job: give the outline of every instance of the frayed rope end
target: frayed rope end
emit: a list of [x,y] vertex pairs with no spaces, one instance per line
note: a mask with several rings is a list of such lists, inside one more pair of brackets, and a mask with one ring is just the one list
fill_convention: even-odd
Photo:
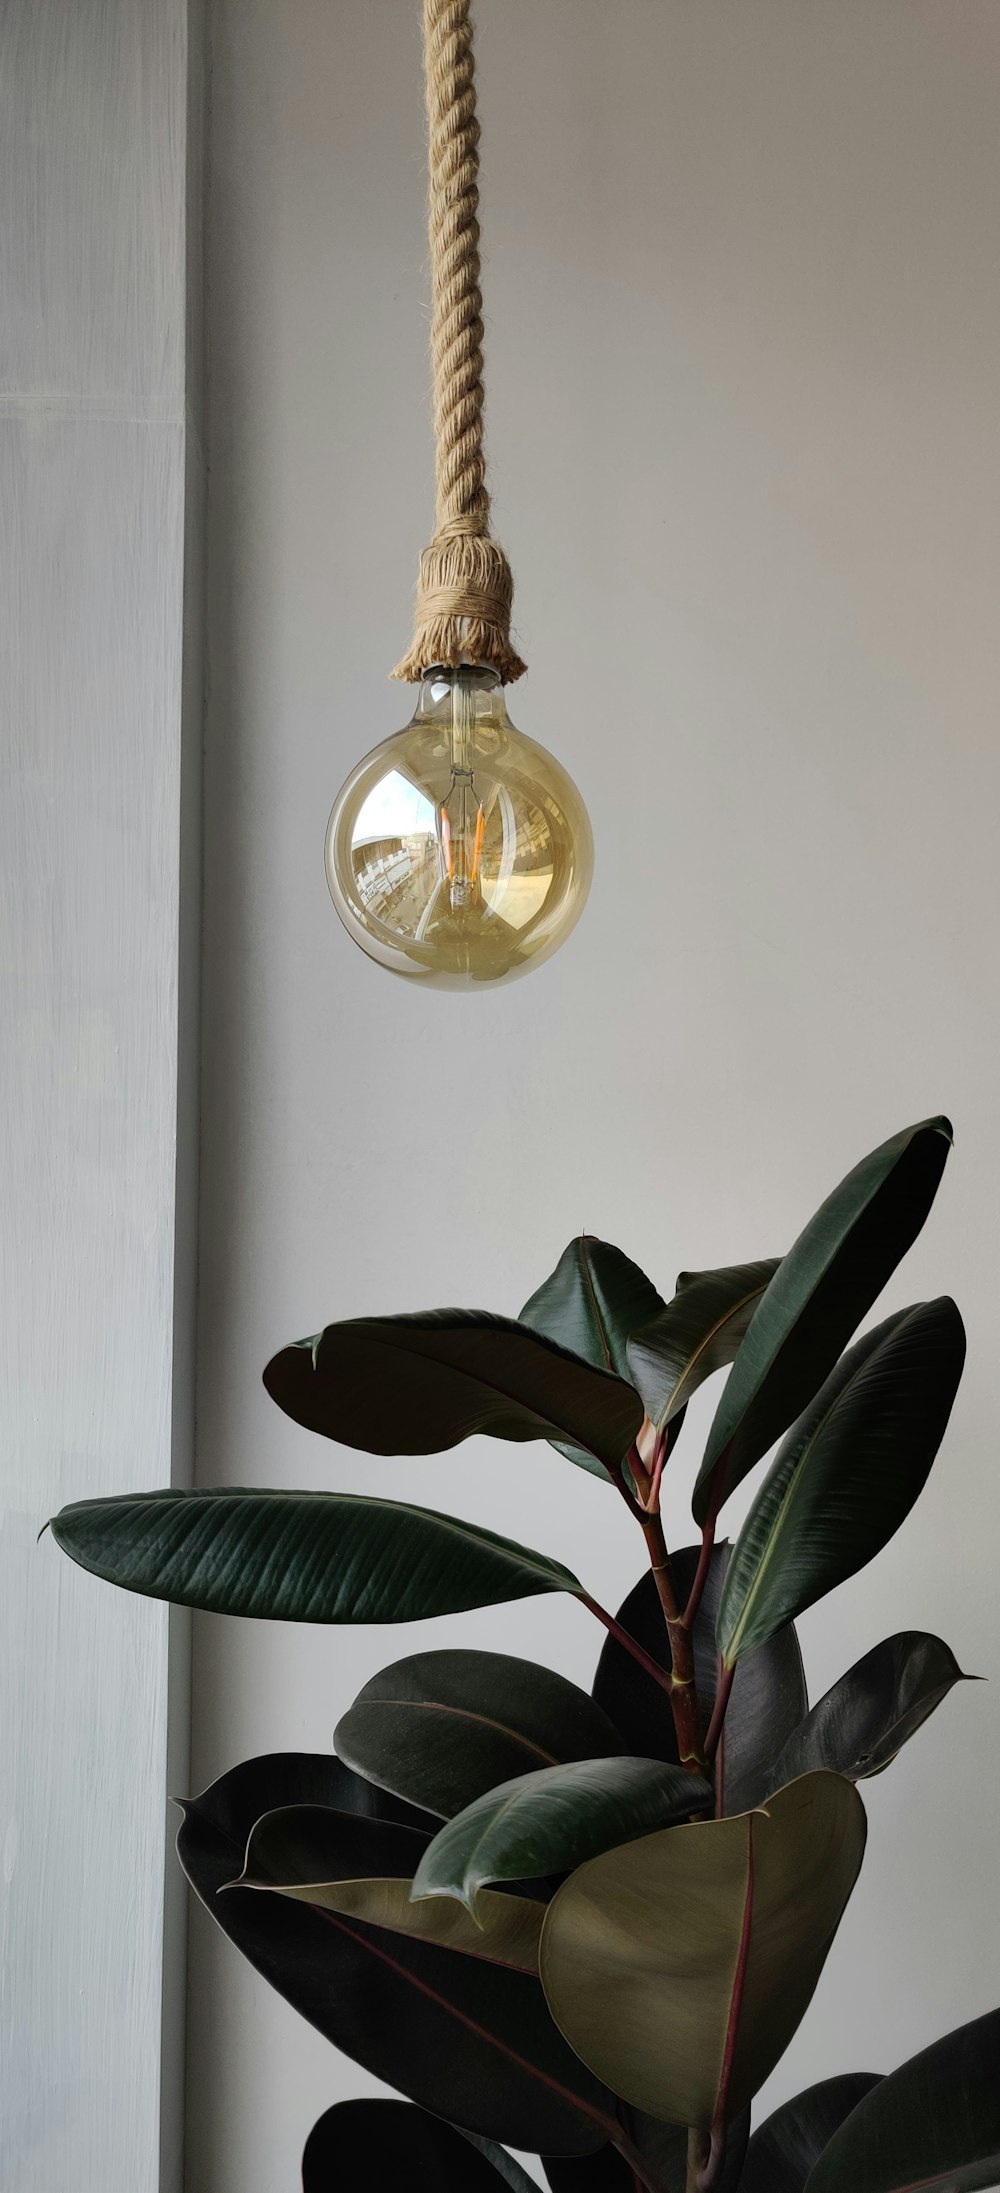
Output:
[[390,674],[398,681],[416,683],[431,666],[455,667],[470,661],[494,667],[503,684],[515,682],[527,668],[510,642],[510,624],[513,588],[512,572],[503,550],[490,537],[456,529],[437,535],[421,557],[416,599],[413,642],[408,653]]

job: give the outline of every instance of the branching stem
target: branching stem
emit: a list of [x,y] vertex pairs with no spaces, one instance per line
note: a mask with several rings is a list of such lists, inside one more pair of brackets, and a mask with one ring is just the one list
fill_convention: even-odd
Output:
[[585,1592],[578,1594],[580,1601],[601,1623],[619,1646],[627,1652],[659,1686],[672,1696],[675,1687],[672,1675],[661,1667],[624,1629],[611,1614]]

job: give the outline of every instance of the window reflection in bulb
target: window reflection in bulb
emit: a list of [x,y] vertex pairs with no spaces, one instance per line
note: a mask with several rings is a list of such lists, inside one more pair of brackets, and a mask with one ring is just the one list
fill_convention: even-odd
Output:
[[335,907],[351,936],[370,956],[392,971],[440,987],[460,988],[511,978],[537,964],[564,942],[583,908],[592,876],[593,846],[587,811],[571,779],[552,756],[512,726],[496,672],[466,666],[426,674],[411,724],[366,756],[343,786],[330,818],[326,844],[326,872]]

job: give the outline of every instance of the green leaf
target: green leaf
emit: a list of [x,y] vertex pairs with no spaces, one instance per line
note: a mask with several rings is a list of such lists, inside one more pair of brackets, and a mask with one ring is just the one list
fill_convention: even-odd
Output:
[[856,1780],[882,1772],[958,1682],[967,1680],[948,1646],[933,1634],[903,1631],[883,1641],[863,1657],[821,1698],[785,1743],[774,1768],[774,1788],[802,1774],[825,1767]]
[[193,1492],[167,1491],[79,1502],[63,1509],[50,1525],[57,1542],[78,1564],[127,1590],[210,1611],[283,1620],[344,1624],[409,1621],[554,1591],[580,1592],[582,1586],[561,1565],[471,1524],[430,1511],[378,1498],[322,1492],[284,1492],[223,1488]]
[[340,2102],[326,2111],[312,2130],[303,2156],[302,2175],[303,2193],[368,2193],[373,2186],[388,2188],[419,2187],[422,2193],[498,2193],[504,2183],[516,2193],[537,2193],[537,2188],[518,2163],[496,2143],[470,2135],[406,2103],[382,2098]]
[[832,1774],[809,1775],[774,1796],[762,1812],[667,1829],[607,1852],[576,1871],[549,1903],[542,1931],[540,1971],[555,2022],[582,2060],[630,2104],[662,2119],[707,2129],[743,2111],[778,2062],[808,2006],[861,1864],[865,1838],[865,1813],[854,1786]]
[[633,1442],[643,1418],[642,1404],[632,1387],[611,1372],[598,1369],[517,1321],[484,1312],[443,1309],[415,1315],[360,1319],[329,1325],[321,1334],[281,1350],[265,1368],[264,1383],[273,1400],[298,1423],[346,1445],[381,1455],[439,1453],[480,1432],[508,1440],[566,1440],[586,1448],[600,1463],[617,1466]]
[[437,1650],[402,1659],[370,1679],[336,1727],[334,1741],[339,1756],[366,1778],[447,1819],[485,1792],[517,1775],[571,1760],[621,1754],[626,1748],[608,1716],[577,1686],[551,1670],[512,1656],[469,1650]]
[[628,1344],[632,1335],[665,1308],[662,1298],[643,1272],[620,1249],[586,1234],[571,1241],[552,1274],[521,1309],[519,1321],[591,1364],[629,1379]]
[[750,2140],[739,2193],[803,2193],[810,2170],[839,2127],[879,2081],[878,2074],[847,2074],[822,2081],[785,2103],[768,2118]]
[[[788,1625],[759,1649],[746,1655],[737,1668],[716,1766],[716,1783],[721,1783],[725,1813],[743,1812],[781,1785],[772,1771],[775,1759],[809,1709],[801,1654],[793,1625]],[[669,1699],[631,1655],[609,1635],[602,1651],[594,1681],[594,1697],[620,1728],[627,1752],[679,1762]],[[724,1543],[714,1548],[692,1636],[698,1697],[704,1723],[710,1716],[717,1688],[719,1661],[715,1637],[716,1615],[731,1549]],[[654,1577],[648,1571],[618,1610],[618,1622],[665,1670],[669,1665],[669,1645]],[[674,1552],[672,1566],[681,1602],[688,1599],[699,1561],[700,1546]]]
[[871,1560],[897,1531],[923,1486],[945,1431],[966,1355],[964,1328],[955,1303],[945,1297],[894,1314],[848,1351],[782,1444],[733,1549],[716,1623],[719,1650],[727,1667]]
[[537,1979],[283,1898],[237,1889],[217,1893],[239,1871],[251,1829],[263,1812],[302,1802],[336,1808],[341,1824],[337,1871],[344,1876],[411,1878],[427,1838],[370,1812],[396,1802],[372,1789],[331,1756],[286,1754],[245,1762],[186,1807],[177,1849],[186,1874],[212,1917],[258,1971],[337,2048],[432,2113],[486,2138],[531,2150],[584,2154],[606,2143],[614,2128],[613,2100],[573,2054],[552,2023]]
[[582,1760],[525,1774],[483,1794],[438,1832],[424,1854],[413,1883],[413,1898],[457,1900],[471,1913],[481,1918],[486,1884],[497,1881],[519,1881],[565,1872],[612,1846],[711,1807],[713,1794],[707,1782],[681,1768],[642,1757]]
[[878,2083],[830,2141],[807,2179],[807,2193],[917,2193],[970,2193],[1000,2184],[1000,2010],[995,2010],[938,2040]]
[[699,1385],[711,1374],[732,1362],[766,1288],[779,1268],[780,1258],[679,1275],[675,1297],[647,1324],[635,1331],[629,1344],[624,1372],[638,1389],[649,1416],[660,1432],[684,1408]]
[[439,1947],[537,1975],[539,1938],[545,1906],[542,1902],[517,1895],[485,1892],[474,1919],[456,1902],[411,1902],[413,1883],[404,1877],[358,1876],[343,1878],[337,1870],[344,1862],[344,1818],[333,1808],[299,1804],[268,1811],[255,1824],[250,1835],[243,1872],[228,1886],[267,1891],[395,1933],[435,1943]]
[[[626,1350],[630,1335],[663,1308],[662,1298],[640,1268],[615,1247],[591,1236],[581,1236],[570,1242],[553,1273],[533,1295],[520,1312],[520,1322],[570,1350],[595,1367],[610,1370],[632,1383]],[[577,1465],[606,1478],[608,1474],[586,1449],[558,1440],[551,1441],[558,1451]]]
[[756,1310],[722,1394],[695,1489],[693,1511],[699,1524],[718,1512],[728,1495],[812,1398],[922,1226],[939,1183],[952,1138],[950,1122],[937,1117],[900,1132],[865,1158],[833,1191],[787,1253]]

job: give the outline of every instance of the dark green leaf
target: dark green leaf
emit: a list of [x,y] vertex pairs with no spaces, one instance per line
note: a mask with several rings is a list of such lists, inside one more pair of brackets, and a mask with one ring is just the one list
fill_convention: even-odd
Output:
[[609,1850],[573,1871],[547,1906],[540,1944],[540,1976],[553,2017],[581,2058],[632,2106],[676,2124],[708,2128],[744,2111],[783,2054],[811,1999],[860,1867],[867,1825],[856,1789],[840,1776],[817,1773],[772,1796],[765,1811],[671,1827]]
[[810,2174],[806,2193],[917,2193],[974,2193],[1000,2184],[1000,2010],[996,2010],[944,2036],[877,2084],[831,2140]]
[[343,2101],[326,2111],[312,2130],[304,2152],[302,2170],[303,2193],[370,2193],[371,2188],[419,2188],[421,2193],[499,2193],[503,2183],[518,2193],[537,2193],[534,2183],[515,2160],[492,2141],[473,2140],[452,2126],[406,2103],[385,2099]]
[[485,1890],[474,1918],[454,1899],[413,1900],[411,1877],[370,1873],[368,1850],[370,1839],[364,1828],[345,1827],[344,1815],[329,1806],[298,1804],[270,1809],[251,1829],[243,1872],[231,1885],[274,1894],[396,1934],[430,1942],[459,1954],[480,1957],[511,1969],[537,1974],[539,1939],[545,1904],[527,1896]]
[[[648,2165],[660,2193],[687,2193],[688,2129],[665,2123],[623,2106],[621,2112],[625,2127],[643,2161]],[[551,2193],[637,2193],[635,2176],[617,2149],[609,2146],[591,2156],[569,2159],[542,2157]],[[725,2160],[713,2193],[737,2193],[750,2130],[749,2110],[727,2129]]]
[[581,1236],[570,1242],[554,1271],[520,1311],[520,1321],[594,1366],[613,1371],[629,1380],[627,1349],[632,1335],[665,1308],[662,1298],[637,1265],[615,1247],[593,1236]]
[[483,1891],[490,1882],[511,1882],[567,1872],[604,1850],[711,1807],[712,1793],[708,1784],[686,1770],[646,1758],[586,1759],[525,1774],[483,1794],[439,1831],[424,1854],[413,1883],[413,1899],[456,1899],[475,1915]]
[[879,2081],[879,2075],[862,2073],[830,2078],[811,2087],[776,2110],[754,2134],[750,2142],[739,2193],[803,2193],[811,2168],[842,2123]]
[[958,1681],[967,1680],[946,1643],[923,1632],[902,1632],[888,1638],[865,1655],[817,1703],[784,1745],[774,1770],[774,1787],[818,1768],[827,1767],[854,1780],[882,1772]]
[[631,1386],[611,1372],[598,1369],[515,1320],[484,1312],[443,1309],[415,1315],[360,1319],[329,1325],[320,1335],[285,1348],[268,1363],[263,1379],[270,1396],[298,1423],[346,1445],[382,1455],[440,1452],[479,1432],[507,1440],[569,1440],[606,1464],[617,1465],[628,1451],[643,1419],[642,1405]]
[[[746,1655],[737,1668],[717,1770],[723,1777],[725,1810],[732,1814],[748,1809],[776,1786],[771,1770],[774,1760],[809,1708],[801,1655],[793,1627],[789,1625],[760,1649]],[[594,1684],[594,1697],[620,1728],[628,1751],[677,1762],[678,1756],[668,1698],[636,1662],[610,1636],[602,1651]],[[714,1549],[703,1598],[693,1629],[696,1682],[703,1721],[707,1723],[715,1696],[718,1668],[715,1622],[730,1549],[726,1544]],[[647,1573],[619,1609],[618,1622],[665,1669],[670,1662],[663,1617],[653,1577]],[[680,1597],[686,1601],[693,1581],[700,1548],[683,1548],[671,1558]]]
[[965,1334],[957,1306],[945,1297],[895,1314],[860,1340],[842,1359],[805,1413],[786,1437],[734,1547],[720,1603],[716,1634],[721,1655],[728,1666],[870,1561],[897,1531],[923,1487],[947,1424],[964,1363]]
[[608,1716],[576,1685],[548,1669],[511,1656],[468,1650],[437,1650],[402,1659],[371,1679],[337,1726],[334,1739],[338,1754],[366,1778],[447,1819],[483,1793],[518,1774],[572,1760],[619,1754],[626,1748]]
[[374,1817],[351,1821],[346,1802],[354,1794],[356,1810],[392,1803],[329,1757],[289,1754],[251,1761],[223,1778],[187,1807],[177,1846],[185,1872],[213,1917],[265,1978],[334,2044],[372,2073],[431,2111],[484,2136],[532,2151],[588,2152],[608,2139],[612,2100],[563,2043],[547,2014],[537,1980],[423,1943],[388,1937],[383,1930],[246,1889],[218,1893],[240,1870],[251,1829],[263,1812],[298,1803],[335,1806],[345,1820],[344,1846],[370,1875],[410,1877],[424,1846],[423,1837]]
[[83,1567],[125,1589],[210,1611],[264,1618],[341,1624],[409,1621],[554,1591],[580,1592],[580,1584],[556,1562],[458,1519],[388,1500],[323,1492],[284,1492],[225,1488],[194,1492],[166,1491],[75,1503],[61,1511],[50,1526],[59,1545]]
[[785,1256],[754,1315],[720,1399],[695,1491],[693,1509],[699,1525],[720,1508],[727,1496],[813,1397],[923,1224],[937,1188],[953,1136],[949,1121],[939,1117],[900,1132],[865,1158],[833,1191]]
[[[597,1367],[613,1371],[633,1384],[627,1356],[627,1344],[632,1333],[663,1309],[662,1298],[640,1269],[618,1249],[592,1236],[580,1236],[569,1244],[551,1276],[521,1310],[520,1321]],[[585,1449],[555,1439],[556,1449],[576,1464],[604,1477],[608,1474]]]
[[660,1431],[686,1406],[694,1391],[709,1375],[732,1362],[764,1292],[778,1269],[780,1258],[679,1275],[677,1293],[648,1324],[635,1331],[629,1345],[624,1373],[635,1384],[651,1419]]

